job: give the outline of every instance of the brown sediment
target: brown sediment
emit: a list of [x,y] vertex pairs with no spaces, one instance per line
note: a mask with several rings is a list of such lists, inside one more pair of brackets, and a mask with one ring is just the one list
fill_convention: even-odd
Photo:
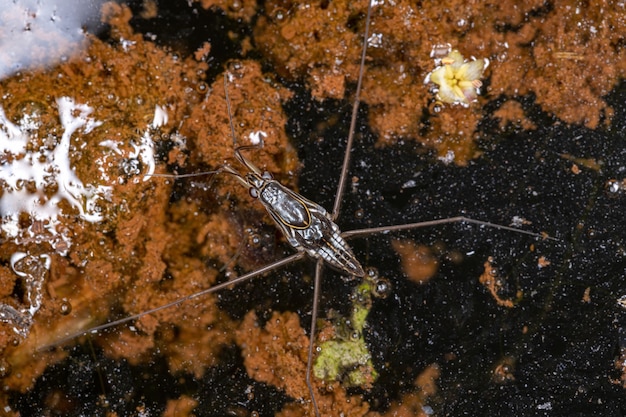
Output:
[[183,394],[181,397],[175,400],[169,400],[167,403],[166,409],[163,414],[163,417],[176,417],[190,415],[195,407],[197,406],[198,402],[190,397]]
[[[612,112],[603,98],[626,74],[626,53],[621,46],[626,28],[623,11],[617,4],[601,4],[579,12],[577,2],[565,1],[556,4],[535,0],[521,4],[515,1],[470,3],[459,1],[422,3],[418,9],[408,1],[396,1],[393,7],[374,6],[371,28],[372,36],[380,36],[380,46],[370,46],[362,99],[370,106],[370,120],[381,144],[411,138],[437,150],[439,156],[444,157],[454,150],[456,163],[463,164],[475,156],[474,141],[482,106],[487,100],[501,96],[510,100],[531,94],[545,111],[566,122],[596,128],[601,122],[610,123]],[[343,98],[345,82],[355,82],[357,74],[360,43],[367,2],[333,1],[325,7],[278,1],[265,2],[266,14],[257,21],[255,38],[259,47],[274,64],[279,74],[290,79],[305,79],[318,99]],[[447,43],[466,56],[489,59],[491,63],[487,71],[487,87],[478,101],[466,109],[446,105],[438,114],[428,109],[435,98],[423,80],[435,66],[429,55],[433,46]],[[503,120],[525,120],[517,108],[504,105],[497,116]]]
[[515,380],[515,370],[517,362],[516,358],[512,356],[504,356],[496,363],[493,369],[492,374],[492,379],[495,383],[500,384],[504,384],[509,383]]
[[428,398],[436,395],[438,391],[436,383],[440,376],[440,369],[435,363],[427,367],[416,379],[414,383],[416,390],[403,395],[399,401],[394,401],[387,412],[382,416],[397,417],[426,417],[432,414],[427,413],[424,406],[427,404]]
[[572,162],[576,164],[579,168],[581,167],[598,172],[602,169],[603,161],[596,158],[582,158],[572,155],[563,153],[559,155],[564,159]]
[[626,390],[626,347],[621,347],[619,351],[618,357],[614,360],[615,367],[619,373],[619,380],[611,381],[615,384],[619,385]]
[[156,1],[157,0],[144,0],[142,3],[142,9],[140,13],[139,14],[142,19],[149,19],[156,18],[158,15],[158,5]]
[[305,77],[317,99],[330,97],[342,99],[345,93],[343,78],[354,82],[358,71],[360,43],[359,35],[348,28],[348,18],[359,11],[345,1],[329,3],[326,7],[279,1],[265,3],[266,12],[264,16],[260,16],[255,29],[255,39],[261,51],[273,61],[277,74],[294,80]]
[[418,284],[422,284],[428,281],[436,274],[439,265],[437,259],[432,253],[429,247],[424,245],[420,245],[408,240],[392,240],[392,246],[401,259],[403,271],[406,276],[412,281]]
[[[277,415],[285,417],[314,415],[309,392],[305,379],[309,339],[300,325],[298,315],[290,312],[280,313],[274,312],[264,328],[259,327],[255,312],[249,312],[236,333],[236,340],[243,350],[244,363],[249,375],[256,380],[276,386],[295,400],[287,404]],[[327,384],[312,377],[317,404],[321,416],[333,416],[342,415],[354,417],[366,416],[375,417],[378,413],[369,412],[369,405],[359,395],[348,395],[345,389],[337,382]]]
[[536,125],[530,120],[526,116],[520,102],[515,100],[509,100],[504,103],[493,114],[499,121],[499,128],[504,131],[509,128],[525,130],[526,131],[536,129]]
[[498,275],[498,271],[493,265],[494,260],[491,256],[484,264],[484,271],[479,278],[479,281],[489,292],[498,305],[508,308],[512,308],[515,306],[515,302],[521,297],[520,293],[516,294],[516,299],[508,298],[503,297],[501,293],[503,292],[503,283],[501,279]]
[[[46,367],[66,357],[67,353],[54,345],[64,337],[75,335],[101,323],[154,308],[212,286],[219,272],[207,259],[215,260],[217,266],[230,262],[241,246],[242,235],[234,232],[238,221],[232,217],[232,204],[248,208],[248,214],[258,222],[246,227],[259,228],[271,222],[260,205],[250,204],[248,192],[231,178],[218,177],[207,193],[207,187],[184,189],[186,197],[171,201],[173,179],[144,178],[123,172],[125,157],[148,129],[154,141],[170,148],[164,161],[192,172],[217,168],[227,159],[245,174],[246,169],[233,160],[233,143],[226,104],[223,75],[208,87],[202,78],[207,65],[190,59],[180,60],[131,31],[129,8],[107,3],[102,14],[111,26],[112,44],[93,39],[86,52],[46,72],[28,73],[3,81],[0,88],[5,96],[17,98],[2,103],[9,120],[18,120],[24,114],[37,111],[42,124],[33,141],[48,137],[44,132],[62,132],[54,100],[65,95],[94,109],[90,117],[103,122],[88,135],[76,132],[71,140],[81,151],[70,155],[74,171],[86,183],[105,183],[112,188],[110,201],[100,201],[104,221],[97,223],[82,222],[66,202],[58,229],[66,231],[72,242],[57,245],[68,252],[66,257],[56,253],[54,247],[35,241],[18,244],[8,240],[1,246],[3,264],[14,251],[51,254],[52,261],[43,304],[25,341],[12,334],[10,323],[0,323],[0,347],[8,371],[2,381],[5,391],[27,391]],[[200,378],[207,367],[216,364],[216,353],[233,340],[235,324],[206,296],[134,321],[132,329],[121,325],[116,331],[92,338],[107,356],[134,364],[144,363],[156,350],[166,358],[172,372],[188,372]],[[238,145],[250,145],[250,132],[264,132],[264,148],[254,151],[254,164],[276,174],[298,171],[298,159],[284,132],[285,117],[281,105],[292,93],[264,79],[258,62],[244,61],[231,65],[227,87],[232,108]],[[15,303],[11,296],[17,277],[10,269],[4,268],[2,303]],[[150,126],[157,104],[168,113],[168,124],[159,128]],[[253,266],[274,254],[244,253],[244,258]],[[99,144],[105,140],[116,140],[124,155],[108,151]],[[111,179],[105,182],[97,162],[106,153],[105,173]],[[207,43],[197,55],[201,57],[211,49]],[[68,315],[61,314],[62,305],[72,307]],[[182,407],[188,411],[194,406],[186,402]],[[0,406],[9,400],[2,394]],[[76,343],[81,337],[63,343]]]
[[215,8],[222,10],[229,16],[234,19],[242,19],[249,23],[256,13],[257,3],[255,0],[240,0],[234,1],[230,0],[194,0],[194,2],[200,3],[204,9]]
[[551,263],[546,257],[542,256],[541,255],[538,259],[538,267],[540,268],[544,268],[550,265]]
[[[112,309],[122,316],[138,313],[209,287],[217,277],[217,270],[191,255],[199,243],[193,238],[208,219],[207,208],[201,209],[198,201],[170,205],[171,180],[135,176],[122,171],[133,142],[138,143],[141,133],[153,129],[151,135],[155,141],[174,142],[181,138],[177,129],[201,102],[206,86],[201,77],[207,67],[205,63],[178,59],[132,32],[128,24],[131,14],[126,7],[107,3],[103,13],[112,27],[112,38],[120,42],[105,43],[93,37],[87,50],[67,62],[44,72],[24,73],[1,82],[0,90],[5,98],[2,105],[9,119],[15,121],[36,111],[41,126],[32,135],[32,150],[46,145],[44,141],[63,132],[55,100],[66,95],[93,108],[92,118],[103,123],[88,134],[82,131],[74,132],[70,157],[73,168],[84,183],[105,184],[111,187],[110,200],[101,199],[98,203],[105,220],[93,223],[80,220],[77,211],[64,202],[57,233],[63,232],[71,241],[58,247],[69,252],[64,257],[50,244],[39,239],[3,240],[0,250],[2,263],[8,266],[11,253],[48,254],[53,260],[44,286],[43,305],[35,315],[28,337],[24,341],[12,332],[11,323],[0,323],[0,347],[7,371],[2,380],[3,390],[26,391],[46,367],[64,357],[67,352],[54,346],[60,340],[117,317],[109,317]],[[145,360],[157,348],[164,352],[173,371],[185,370],[200,376],[208,365],[215,363],[214,353],[232,338],[232,322],[204,297],[172,310],[166,310],[134,322],[136,330],[124,328],[105,336],[95,337],[95,341],[108,355],[135,363]],[[7,268],[2,268],[2,304],[21,306],[11,293],[19,277]],[[225,140],[212,157],[202,162],[217,167],[232,150],[232,142]],[[166,126],[150,128],[156,105],[164,108],[169,119]],[[123,155],[110,151],[100,143],[106,140],[117,140]],[[180,151],[167,154],[170,161],[185,162]],[[23,227],[36,223],[25,216]],[[104,177],[98,160],[105,160]],[[191,223],[189,211],[199,213]],[[7,399],[3,393],[0,403],[6,404]],[[71,305],[69,315],[61,313]]]
[[[293,95],[290,91],[263,78],[260,64],[254,61],[239,61],[231,63],[227,71],[229,79],[226,86],[232,110],[233,125],[238,146],[252,146],[250,135],[256,132],[258,137],[262,138],[263,146],[254,149],[254,165],[260,169],[277,174],[284,172],[296,173],[298,168],[298,163],[295,151],[291,146],[284,131],[286,120],[281,105]],[[215,167],[227,160],[238,170],[245,174],[246,169],[233,159],[233,142],[226,102],[224,79],[221,75],[211,87],[211,91],[202,102],[192,108],[190,115],[181,129],[182,134],[193,139],[189,144],[192,165],[206,165]],[[212,192],[214,198],[222,202],[227,193],[231,195],[231,203],[240,204],[258,212],[260,208],[250,197],[246,189],[240,185],[229,175],[217,180],[232,185]],[[284,177],[276,178],[290,187],[294,188],[293,177]],[[251,150],[241,152],[249,158]]]

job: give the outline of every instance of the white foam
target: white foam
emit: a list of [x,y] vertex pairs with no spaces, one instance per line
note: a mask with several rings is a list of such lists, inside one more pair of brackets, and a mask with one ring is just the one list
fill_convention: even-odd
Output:
[[[47,146],[34,150],[29,149],[30,135],[27,129],[22,129],[8,120],[2,108],[0,108],[0,140],[4,154],[8,161],[3,164],[0,170],[0,179],[3,183],[4,192],[0,200],[0,214],[4,218],[14,218],[22,212],[27,212],[36,220],[50,220],[54,222],[60,213],[58,203],[65,199],[74,207],[78,209],[81,217],[88,221],[93,222],[102,220],[102,216],[97,210],[95,201],[109,195],[111,187],[91,184],[84,185],[71,166],[70,155],[71,137],[81,127],[86,135],[102,123],[88,117],[92,110],[89,106],[77,104],[70,98],[64,97],[57,100],[59,115],[64,131],[58,144],[51,151]],[[47,189],[57,184],[57,192],[48,198],[46,193]]]
[[266,132],[262,131],[255,131],[250,133],[248,137],[251,144],[254,145],[262,145],[263,141],[263,137],[264,138],[268,136]]

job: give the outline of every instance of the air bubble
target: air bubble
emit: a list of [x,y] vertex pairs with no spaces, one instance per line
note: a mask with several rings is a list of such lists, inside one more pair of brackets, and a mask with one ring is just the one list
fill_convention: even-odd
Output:
[[372,267],[368,267],[366,270],[366,277],[373,282],[377,280],[379,275],[378,276],[378,271],[376,268]]
[[274,10],[272,16],[274,20],[281,22],[284,20],[287,14],[287,11],[281,8],[278,8]]
[[0,378],[4,378],[11,374],[12,369],[10,364],[5,360],[3,359],[0,363]]
[[385,278],[380,278],[376,280],[373,291],[373,295],[378,298],[384,299],[390,295],[392,290],[392,286],[389,280]]
[[72,306],[70,302],[66,300],[63,300],[60,307],[60,312],[62,315],[66,315],[70,314],[72,310]]
[[230,62],[229,61],[227,74],[229,78],[229,82],[233,82],[232,81],[235,77],[240,79],[242,78],[244,74],[242,73],[243,67],[244,69],[242,62],[237,60],[234,60]]

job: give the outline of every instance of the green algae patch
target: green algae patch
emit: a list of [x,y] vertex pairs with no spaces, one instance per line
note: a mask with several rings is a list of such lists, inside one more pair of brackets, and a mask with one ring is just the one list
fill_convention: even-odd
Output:
[[361,284],[357,286],[353,294],[353,307],[350,319],[337,318],[332,326],[333,338],[320,344],[320,352],[314,364],[314,374],[317,378],[327,381],[341,381],[345,387],[360,387],[368,390],[378,377],[378,373],[375,369],[363,335],[363,331],[366,325],[366,320],[372,305],[372,298],[376,290],[376,283],[367,276]]

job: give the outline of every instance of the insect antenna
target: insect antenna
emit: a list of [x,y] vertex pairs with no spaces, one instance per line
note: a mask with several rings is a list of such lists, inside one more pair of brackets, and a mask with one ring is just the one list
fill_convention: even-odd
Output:
[[195,173],[181,174],[163,174],[157,173],[149,174],[145,174],[144,177],[148,177],[167,178],[176,179],[183,178],[198,177],[208,175],[214,176],[223,170],[215,170],[213,171],[207,171]]

